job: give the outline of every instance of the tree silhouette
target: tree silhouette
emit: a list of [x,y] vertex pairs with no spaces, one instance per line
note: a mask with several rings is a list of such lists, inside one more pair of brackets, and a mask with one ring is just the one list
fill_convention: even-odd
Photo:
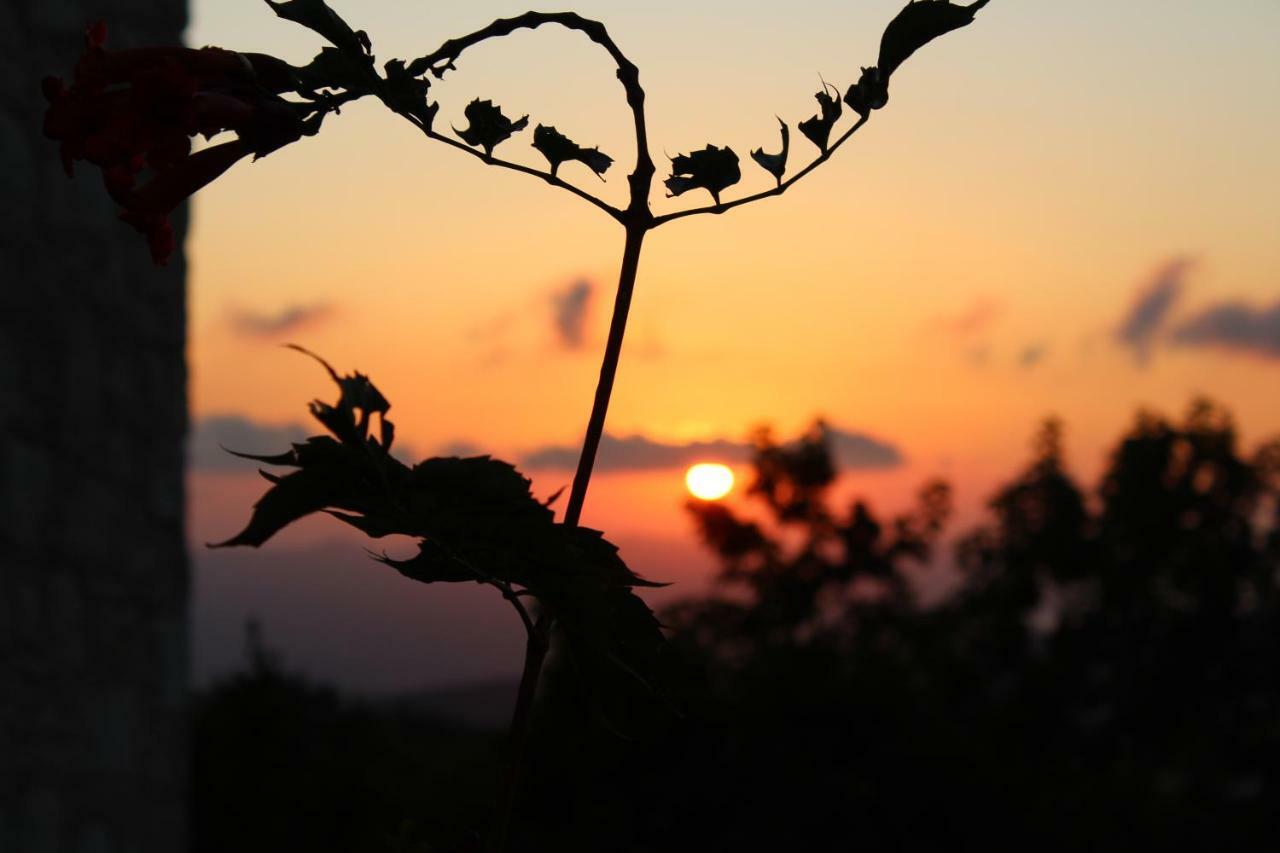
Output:
[[754,478],[747,493],[765,506],[775,523],[772,531],[718,503],[691,501],[687,506],[705,543],[722,559],[719,578],[728,595],[686,605],[668,615],[677,624],[724,645],[726,655],[757,654],[761,648],[830,642],[838,645],[851,640],[861,615],[888,606],[909,608],[912,594],[901,570],[906,563],[926,564],[950,511],[950,490],[946,484],[934,481],[921,490],[918,509],[881,524],[864,501],[856,501],[842,513],[831,507],[828,492],[837,475],[825,426],[819,422],[795,442],[779,444],[767,429],[755,435]]
[[[702,735],[716,742],[721,770],[713,783],[760,804],[712,837],[751,849],[774,849],[790,833],[830,834],[847,825],[860,846],[929,850],[940,848],[1070,850],[1140,845],[1245,848],[1274,831],[1273,792],[1280,760],[1280,562],[1276,441],[1244,456],[1228,412],[1201,400],[1178,423],[1144,411],[1118,443],[1098,487],[1087,492],[1068,474],[1059,422],[1049,421],[1035,438],[1030,465],[991,499],[991,521],[961,538],[955,549],[962,588],[942,606],[923,610],[906,590],[903,570],[932,546],[945,513],[945,489],[933,486],[919,510],[882,525],[864,505],[835,514],[825,493],[835,474],[818,431],[788,445],[760,442],[752,494],[775,524],[748,521],[718,505],[690,505],[700,533],[721,561],[724,592],[706,601],[683,603],[669,615],[679,644],[701,656],[716,694]],[[808,815],[801,828],[771,820],[773,814]]]

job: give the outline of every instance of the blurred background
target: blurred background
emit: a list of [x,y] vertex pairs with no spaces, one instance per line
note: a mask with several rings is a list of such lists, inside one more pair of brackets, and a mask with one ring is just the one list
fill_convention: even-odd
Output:
[[[882,510],[905,509],[922,480],[942,476],[955,485],[955,533],[977,521],[996,486],[1014,474],[1041,419],[1060,416],[1070,470],[1091,484],[1140,405],[1180,415],[1198,394],[1229,406],[1248,445],[1280,430],[1280,405],[1272,393],[1279,358],[1280,166],[1280,66],[1272,54],[1280,13],[1271,1],[1094,3],[990,5],[976,24],[923,50],[896,76],[893,102],[825,166],[785,195],[721,216],[677,221],[647,241],[608,432],[631,442],[607,448],[584,521],[609,532],[642,574],[676,583],[664,596],[704,590],[713,567],[683,512],[685,468],[696,462],[727,462],[744,475],[752,429],[767,424],[789,437],[820,416],[846,439],[839,491],[871,495]],[[233,170],[195,198],[190,244],[190,540],[196,545],[230,536],[263,486],[250,464],[217,447],[275,452],[311,429],[304,403],[331,390],[313,362],[278,348],[290,340],[372,376],[391,401],[404,456],[483,451],[522,464],[544,497],[570,482],[610,317],[623,236],[613,221],[571,196],[432,144],[376,103],[357,102],[289,153]],[[198,682],[239,662],[242,625],[252,611],[297,666],[360,689],[387,690],[516,674],[520,627],[484,590],[409,590],[364,561],[355,544],[330,547],[345,532],[319,521],[301,524],[258,556],[196,549],[195,669]],[[897,0],[760,5],[587,2],[576,10],[604,21],[642,70],[656,160],[707,145],[731,145],[743,159],[742,193],[767,188],[773,179],[746,157],[752,147],[778,148],[777,114],[794,126],[815,112],[820,76],[843,90],[874,57]],[[481,96],[616,157],[605,184],[572,163],[564,174],[614,203],[623,199],[632,154],[627,111],[606,54],[575,33],[547,28],[480,46],[437,87],[442,123],[464,128],[463,106]],[[388,1],[333,7],[369,34],[380,57],[423,55],[448,37],[525,9],[517,3],[437,4]],[[308,61],[318,48],[312,34],[247,1],[194,3],[186,39]],[[503,145],[503,156],[539,165],[525,133]],[[791,163],[804,164],[817,150],[793,131]],[[943,595],[950,577],[943,570],[922,581],[925,596]],[[656,185],[655,212],[699,203],[696,198],[666,199]]]
[[[664,226],[647,241],[606,439],[583,519],[618,543],[632,569],[672,585],[644,595],[671,628],[681,700],[675,709],[640,700],[621,721],[577,701],[572,674],[552,666],[515,842],[523,850],[1118,849],[1140,843],[1242,846],[1274,838],[1280,728],[1277,502],[1280,422],[1280,160],[1280,8],[1272,0],[995,3],[973,25],[919,53],[894,77],[893,100],[830,161],[779,199]],[[485,823],[523,651],[522,626],[492,589],[417,585],[366,559],[361,538],[322,520],[302,521],[259,552],[205,550],[238,530],[265,483],[223,447],[274,454],[315,431],[304,405],[333,391],[317,365],[279,346],[292,341],[372,377],[393,404],[400,458],[489,453],[518,463],[544,498],[570,483],[607,331],[622,241],[617,225],[571,196],[432,144],[379,104],[356,102],[290,151],[237,167],[194,198],[183,263],[159,275],[91,180],[68,185],[39,129],[35,77],[73,62],[83,19],[106,16],[121,46],[176,39],[182,19],[118,2],[103,9],[21,6],[8,32],[33,34],[16,55],[10,123],[34,178],[8,177],[38,213],[15,222],[7,255],[25,280],[57,283],[13,302],[3,339],[19,366],[5,412],[6,544],[15,544],[8,683],[29,685],[4,721],[15,759],[0,814],[0,850],[170,850],[185,823],[194,850],[466,850]],[[743,158],[742,194],[772,183],[746,156],[814,113],[823,79],[843,89],[869,64],[900,1],[673,4],[598,1],[573,8],[603,22],[642,71],[655,159],[726,144]],[[615,156],[605,184],[568,164],[562,176],[616,204],[625,198],[629,117],[606,55],[572,32],[521,33],[473,50],[434,91],[446,126],[477,96]],[[418,56],[523,4],[335,0],[330,5],[369,34],[378,58]],[[112,563],[112,578],[166,579],[136,618],[93,629],[147,650],[103,682],[89,713],[48,713],[81,701],[100,634],[60,644],[58,626],[132,598],[124,583],[88,589],[95,553],[127,554],[140,536],[162,544]],[[317,39],[254,0],[193,0],[184,40],[308,62]],[[96,763],[72,792],[36,772],[88,732]],[[685,472],[699,462],[727,465],[735,484],[712,501],[692,496]],[[102,495],[80,513],[31,484],[92,482]],[[142,774],[150,787],[108,809],[94,792]],[[174,456],[181,419],[184,274],[187,429],[185,474]],[[540,167],[526,132],[503,145],[502,156]],[[106,387],[59,409],[47,387]],[[100,511],[126,488],[154,509]],[[655,213],[703,202],[658,190]],[[168,725],[170,746],[121,748]],[[90,420],[115,430],[93,446],[78,433]],[[793,132],[792,165],[817,152]],[[148,810],[170,828],[146,841]],[[192,716],[183,717],[183,683],[196,690]],[[84,253],[50,253],[73,237]],[[88,513],[94,526],[57,533]],[[138,336],[155,344],[128,362]]]

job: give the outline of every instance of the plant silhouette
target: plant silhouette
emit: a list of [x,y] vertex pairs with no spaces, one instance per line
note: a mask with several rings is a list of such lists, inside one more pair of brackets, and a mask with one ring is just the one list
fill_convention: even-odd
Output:
[[[309,65],[296,67],[269,55],[171,47],[108,51],[104,24],[92,25],[71,84],[47,77],[45,133],[59,143],[68,173],[80,159],[98,167],[123,219],[147,238],[155,262],[164,263],[175,248],[168,216],[183,200],[246,157],[261,158],[320,131],[326,118],[357,99],[375,97],[431,139],[478,158],[487,164],[533,176],[591,204],[621,224],[625,234],[615,307],[593,404],[562,524],[529,494],[528,483],[510,467],[493,460],[429,460],[409,470],[389,456],[392,432],[384,416],[388,405],[364,376],[334,377],[343,391],[337,405],[314,404],[311,411],[330,433],[265,462],[299,469],[273,481],[245,531],[225,544],[260,545],[285,523],[324,509],[373,536],[402,531],[424,539],[419,557],[393,567],[427,582],[477,580],[496,586],[518,610],[528,632],[528,646],[513,726],[513,767],[505,805],[500,805],[489,847],[502,850],[533,698],[552,630],[558,626],[582,659],[604,660],[645,681],[633,659],[654,656],[662,638],[646,606],[628,590],[639,582],[598,534],[577,530],[605,423],[645,236],[660,226],[697,214],[716,214],[783,193],[823,163],[888,102],[890,79],[902,62],[935,38],[969,24],[988,0],[962,6],[943,0],[911,0],[884,31],[878,62],[843,93],[825,82],[817,96],[821,112],[797,126],[819,150],[814,160],[788,176],[789,128],[781,119],[782,147],[778,154],[753,153],[753,160],[775,180],[773,188],[728,201],[722,195],[742,178],[739,156],[731,148],[713,145],[674,158],[665,185],[671,197],[705,189],[713,203],[656,216],[649,208],[656,167],[650,154],[643,90],[638,72],[601,23],[570,12],[527,12],[446,41],[433,52],[411,60],[391,59],[377,69],[372,42],[320,0],[265,0],[275,14],[316,32],[327,44]],[[614,162],[609,154],[582,145],[552,126],[537,124],[531,144],[548,160],[547,172],[495,156],[495,151],[529,126],[529,116],[514,118],[491,100],[475,98],[464,110],[467,127],[440,129],[430,89],[476,44],[551,24],[580,32],[610,55],[632,116],[636,149],[626,208],[616,208],[560,176],[565,163],[578,163],[602,179]],[[235,136],[192,154],[191,137]],[[859,117],[832,140],[844,103]],[[530,611],[520,601],[527,593],[542,605]],[[368,433],[376,414],[380,433]]]

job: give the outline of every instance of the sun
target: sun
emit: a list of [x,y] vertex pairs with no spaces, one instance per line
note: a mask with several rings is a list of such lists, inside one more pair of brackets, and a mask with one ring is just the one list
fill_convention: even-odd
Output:
[[694,497],[707,501],[719,500],[727,495],[734,487],[734,475],[731,469],[720,463],[702,463],[694,465],[688,469],[685,478],[686,487]]

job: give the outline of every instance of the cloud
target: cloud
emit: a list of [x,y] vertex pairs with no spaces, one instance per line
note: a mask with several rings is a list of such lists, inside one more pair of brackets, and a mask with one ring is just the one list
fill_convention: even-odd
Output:
[[959,313],[937,316],[930,325],[934,329],[961,340],[968,340],[984,336],[1004,313],[1004,306],[995,299],[983,296],[977,298]]
[[1024,347],[1018,357],[1018,364],[1021,368],[1029,370],[1038,366],[1044,361],[1048,354],[1048,346],[1043,343],[1033,343]]
[[437,448],[435,455],[449,457],[472,457],[487,454],[486,450],[478,445],[466,440],[456,440],[447,443]]
[[[712,460],[733,463],[742,463],[750,460],[753,448],[750,443],[722,439],[718,440],[683,443],[666,443],[638,435],[622,438],[606,434],[602,441],[596,465],[598,471],[649,471],[683,467],[702,461]],[[894,445],[863,434],[829,427],[829,440],[838,465],[844,469],[874,469],[895,467],[903,463],[904,457]],[[527,453],[522,461],[525,466],[532,468],[570,470],[576,467],[580,449],[575,446],[549,446]]]
[[1144,364],[1148,361],[1152,349],[1159,339],[1169,317],[1182,295],[1188,275],[1195,265],[1195,260],[1185,257],[1178,257],[1165,262],[1139,290],[1123,321],[1115,332],[1115,338],[1122,345],[1132,349],[1139,363]]
[[231,313],[230,320],[231,327],[240,335],[248,337],[264,337],[275,338],[293,333],[323,321],[332,313],[332,306],[324,302],[311,305],[298,305],[288,306],[276,313],[264,313],[245,310],[236,310]]
[[904,456],[894,445],[861,433],[847,431],[836,428],[829,428],[829,437],[833,454],[838,465],[844,469],[873,469],[897,467],[905,462]]
[[585,341],[586,324],[593,295],[593,285],[585,280],[578,280],[566,288],[551,295],[551,303],[553,311],[553,324],[557,342],[564,348],[570,350],[581,349]]
[[1176,344],[1191,347],[1210,347],[1259,355],[1267,358],[1280,359],[1280,301],[1268,307],[1253,306],[1240,302],[1227,302],[1208,307],[1179,324],[1172,332],[1171,339]]
[[210,471],[243,471],[252,470],[254,463],[232,455],[224,447],[240,452],[266,455],[286,452],[292,443],[305,441],[309,433],[300,424],[273,425],[263,424],[238,415],[216,415],[200,419],[195,423],[188,441],[187,450],[188,467],[193,470]]

